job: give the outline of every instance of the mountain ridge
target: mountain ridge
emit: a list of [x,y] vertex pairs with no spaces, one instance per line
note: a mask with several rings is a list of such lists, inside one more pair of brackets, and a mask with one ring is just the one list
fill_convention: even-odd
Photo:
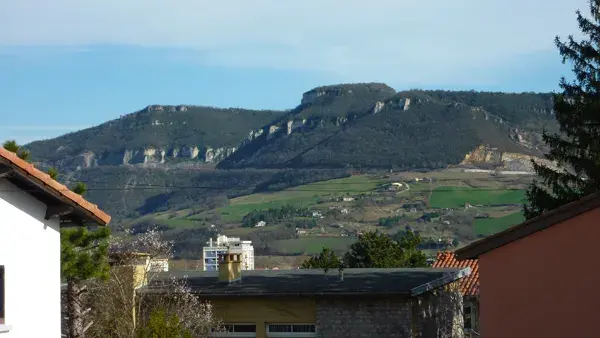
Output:
[[[56,166],[65,171],[104,166],[137,165],[148,167],[166,167],[215,165],[220,169],[263,168],[368,168],[427,169],[459,164],[466,154],[483,145],[503,151],[541,157],[544,152],[540,134],[543,128],[553,129],[551,93],[519,93],[425,90],[397,91],[382,82],[320,86],[303,93],[300,104],[291,110],[250,110],[238,108],[220,108],[192,105],[150,105],[140,110],[96,126],[48,140],[32,142],[26,146],[34,155],[34,160],[44,166]],[[431,154],[413,151],[407,145],[416,142],[426,145]],[[381,148],[390,142],[395,143],[396,150]],[[365,160],[357,161],[355,156],[362,153]],[[451,139],[459,137],[465,142],[459,142]],[[332,161],[327,158],[338,157],[339,161]]]
[[[552,95],[543,93],[510,94],[498,92],[408,90],[398,92],[381,82],[322,86],[303,93],[299,106],[288,110],[255,110],[186,105],[152,105],[96,126],[47,140],[33,142],[25,146],[32,154],[32,161],[42,169],[52,166],[59,168],[60,180],[85,182],[89,186],[88,198],[115,216],[115,224],[161,210],[177,210],[190,207],[200,210],[204,204],[213,204],[233,197],[255,192],[279,190],[316,181],[347,176],[353,172],[386,171],[429,171],[451,166],[522,171],[531,171],[530,158],[543,156],[546,150],[541,139],[542,129],[558,130],[552,111]],[[174,189],[188,186],[192,189]]]

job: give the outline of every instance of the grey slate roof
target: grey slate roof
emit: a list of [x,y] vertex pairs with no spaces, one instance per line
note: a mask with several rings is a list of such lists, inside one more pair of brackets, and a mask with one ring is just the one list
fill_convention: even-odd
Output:
[[162,287],[160,282],[174,277],[178,279],[185,278],[189,287],[197,294],[207,296],[259,296],[292,295],[302,296],[315,295],[399,295],[414,296],[457,280],[470,273],[470,268],[463,269],[453,268],[414,268],[410,269],[345,269],[343,281],[339,279],[337,270],[330,271],[326,276],[321,269],[277,270],[264,270],[242,271],[242,280],[231,283],[218,281],[217,272],[187,271],[156,273],[150,284],[143,289],[147,292],[160,292]]

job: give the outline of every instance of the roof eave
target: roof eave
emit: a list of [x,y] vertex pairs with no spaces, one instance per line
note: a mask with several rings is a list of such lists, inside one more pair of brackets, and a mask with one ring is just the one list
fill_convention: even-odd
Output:
[[[68,198],[53,187],[47,184],[42,180],[10,161],[0,158],[0,164],[1,164],[10,168],[10,173],[5,173],[5,177],[17,175],[23,179],[31,183],[44,192],[52,196],[65,205],[78,211],[83,215],[85,215],[87,220],[98,226],[104,226],[108,225],[111,219],[111,216],[102,212],[102,217],[100,217],[94,213],[72,200]],[[82,224],[70,223],[72,225],[84,226]]]
[[[391,292],[387,291],[377,292],[302,292],[281,292],[277,293],[269,292],[258,292],[254,293],[248,292],[211,293],[205,292],[196,292],[192,290],[191,293],[201,297],[210,298],[241,297],[279,297],[283,296],[288,297],[303,297],[326,296],[391,296],[389,295],[395,296],[408,297],[412,296],[409,291],[403,292]],[[142,291],[149,294],[153,293],[158,294],[167,292],[171,292],[162,288],[149,288],[145,287]]]
[[439,288],[443,286],[457,281],[462,278],[470,275],[472,271],[471,267],[466,267],[454,272],[452,272],[431,282],[418,286],[414,288],[410,291],[411,296],[417,296],[429,291]]

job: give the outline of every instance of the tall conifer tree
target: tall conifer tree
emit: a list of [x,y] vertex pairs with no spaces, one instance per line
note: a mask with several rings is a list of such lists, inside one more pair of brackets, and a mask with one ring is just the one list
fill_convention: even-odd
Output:
[[561,130],[555,134],[544,133],[543,139],[550,148],[548,159],[556,162],[562,169],[555,169],[540,163],[534,163],[534,169],[538,176],[527,192],[527,201],[524,208],[526,218],[531,218],[600,190],[600,0],[589,0],[590,17],[585,17],[577,10],[577,20],[584,37],[580,42],[570,35],[564,42],[557,37],[555,42],[563,59],[563,63],[570,62],[576,79],[569,83],[564,77],[560,81],[561,92],[554,95],[554,113]]

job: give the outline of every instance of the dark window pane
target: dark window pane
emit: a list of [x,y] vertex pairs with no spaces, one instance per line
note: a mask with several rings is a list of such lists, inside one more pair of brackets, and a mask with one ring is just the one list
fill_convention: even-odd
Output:
[[471,306],[465,306],[464,309],[464,314],[466,315],[470,315],[471,313]]
[[306,333],[312,333],[316,332],[315,327],[315,325],[293,325],[293,332]]
[[291,325],[283,325],[271,324],[273,325],[269,325],[269,332],[292,332],[291,327]]
[[232,332],[256,332],[256,326],[254,325],[234,325],[234,331]]
[[471,317],[469,316],[467,317],[465,317],[464,322],[464,327],[465,329],[469,329],[473,328],[470,326],[472,325],[471,322]]

